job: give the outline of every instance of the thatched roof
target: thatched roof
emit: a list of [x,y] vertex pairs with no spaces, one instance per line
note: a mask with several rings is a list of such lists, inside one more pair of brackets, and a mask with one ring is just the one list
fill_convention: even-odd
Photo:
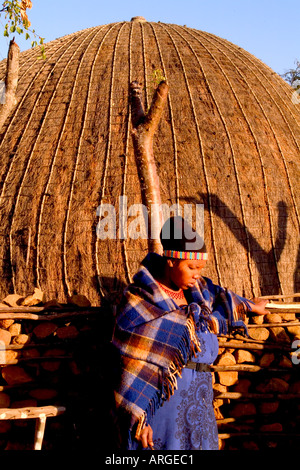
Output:
[[[292,88],[267,66],[240,47],[209,33],[171,24],[151,23],[137,17],[131,21],[95,27],[63,37],[46,44],[46,61],[40,59],[38,49],[21,52],[17,104],[1,131],[0,140],[1,163],[0,172],[0,297],[12,292],[28,293],[36,286],[44,290],[48,298],[56,297],[62,300],[74,291],[84,294],[96,305],[100,302],[101,286],[110,293],[129,281],[147,250],[147,240],[99,240],[96,235],[97,207],[104,202],[118,206],[119,195],[126,195],[128,206],[141,202],[141,193],[133,151],[130,129],[129,82],[136,80],[143,84],[146,109],[151,100],[157,74],[164,75],[170,87],[168,105],[155,138],[154,149],[160,181],[162,202],[169,204],[205,203],[205,238],[211,257],[205,273],[215,281],[246,295],[289,293],[299,289],[300,133],[300,105],[292,102]],[[0,79],[5,77],[6,60],[0,64]]]

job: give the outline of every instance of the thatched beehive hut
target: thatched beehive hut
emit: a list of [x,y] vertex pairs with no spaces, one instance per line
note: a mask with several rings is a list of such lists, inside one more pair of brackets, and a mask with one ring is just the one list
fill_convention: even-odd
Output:
[[[247,296],[300,292],[299,200],[300,164],[300,104],[293,97],[294,90],[269,68],[246,51],[211,34],[175,25],[148,22],[139,16],[130,21],[90,28],[46,44],[46,60],[41,60],[38,48],[21,53],[16,101],[10,96],[13,107],[2,126],[0,109],[0,238],[0,301],[12,293],[26,296],[21,308],[0,306],[0,342],[4,343],[0,364],[1,448],[12,448],[19,435],[10,421],[19,416],[39,416],[42,406],[50,406],[50,418],[56,405],[67,410],[62,420],[47,426],[46,447],[89,445],[99,439],[91,424],[99,417],[110,424],[108,397],[99,401],[99,390],[106,393],[101,381],[111,373],[110,363],[99,359],[107,356],[111,330],[111,311],[103,300],[114,302],[148,250],[148,240],[120,236],[137,217],[131,206],[143,202],[141,182],[133,148],[129,84],[138,80],[143,90],[144,107],[147,111],[158,83],[164,76],[169,86],[168,100],[154,140],[154,149],[162,202],[168,205],[205,204],[205,237],[211,257],[205,272],[216,282]],[[281,445],[293,447],[299,436],[299,383],[297,363],[291,360],[291,341],[300,339],[299,319],[293,310],[249,325],[250,339],[222,337],[214,383],[216,412],[220,433],[220,447],[233,448],[260,448],[262,436],[266,447]],[[27,313],[26,300],[36,286],[44,292],[47,300],[55,299],[63,303],[75,292],[85,295],[94,307],[81,310],[71,307],[32,307],[34,313]],[[99,208],[108,203],[115,209],[116,238],[101,240],[97,235]],[[120,231],[120,196],[125,204],[126,222]],[[0,65],[0,79],[5,80],[7,64],[5,60]],[[257,442],[246,441],[256,433]],[[71,443],[64,442],[67,434]]]
[[[138,16],[130,21],[95,27],[63,37],[46,44],[46,60],[40,60],[38,49],[21,52],[17,102],[0,132],[0,221],[0,297],[15,292],[24,295],[39,286],[48,296],[62,301],[75,291],[87,296],[94,306],[101,304],[101,295],[117,292],[130,279],[147,250],[147,241],[126,239],[101,240],[96,236],[97,208],[104,203],[114,204],[118,218],[119,196],[127,196],[127,207],[142,201],[131,136],[129,83],[136,79],[143,85],[145,108],[150,104],[157,75],[165,76],[170,87],[167,105],[154,144],[162,202],[169,204],[205,204],[205,237],[211,256],[206,272],[215,281],[247,296],[288,293],[299,290],[300,130],[300,105],[292,102],[292,89],[276,73],[243,49],[212,34],[176,25],[148,22]],[[0,64],[0,80],[5,78],[6,60]]]

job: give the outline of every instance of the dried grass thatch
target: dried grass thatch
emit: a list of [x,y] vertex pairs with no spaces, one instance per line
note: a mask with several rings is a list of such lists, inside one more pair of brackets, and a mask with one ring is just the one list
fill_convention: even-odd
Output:
[[[116,23],[84,30],[46,44],[46,61],[39,60],[39,51],[31,50],[21,53],[17,104],[1,130],[0,205],[1,228],[0,261],[0,297],[13,292],[25,295],[36,287],[62,301],[75,291],[87,296],[94,306],[101,301],[101,294],[117,292],[129,281],[147,250],[147,240],[100,240],[96,238],[97,207],[104,202],[118,206],[119,195],[128,196],[128,206],[142,201],[131,137],[129,83],[137,79],[144,87],[145,108],[149,106],[158,73],[166,78],[170,87],[168,104],[155,139],[154,148],[160,180],[162,201],[169,204],[205,203],[205,234],[211,257],[206,272],[214,281],[245,295],[288,293],[300,290],[299,259],[300,104],[292,103],[292,88],[262,62],[234,44],[208,33],[176,25],[148,22],[138,17],[130,22]],[[5,77],[6,60],[0,64],[0,79]]]

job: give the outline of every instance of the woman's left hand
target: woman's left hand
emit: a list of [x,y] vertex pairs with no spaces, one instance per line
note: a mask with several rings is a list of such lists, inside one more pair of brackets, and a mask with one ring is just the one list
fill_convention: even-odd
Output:
[[257,298],[252,299],[252,301],[253,303],[254,301],[254,305],[251,303],[252,312],[257,314],[258,315],[264,315],[270,313],[269,311],[265,309],[265,307],[268,302],[268,300]]

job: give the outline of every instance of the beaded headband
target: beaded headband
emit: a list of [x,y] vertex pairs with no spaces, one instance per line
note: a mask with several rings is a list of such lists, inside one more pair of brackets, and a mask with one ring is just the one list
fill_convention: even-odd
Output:
[[208,253],[196,252],[192,252],[169,250],[164,250],[164,256],[172,258],[194,260],[207,260],[208,258]]

